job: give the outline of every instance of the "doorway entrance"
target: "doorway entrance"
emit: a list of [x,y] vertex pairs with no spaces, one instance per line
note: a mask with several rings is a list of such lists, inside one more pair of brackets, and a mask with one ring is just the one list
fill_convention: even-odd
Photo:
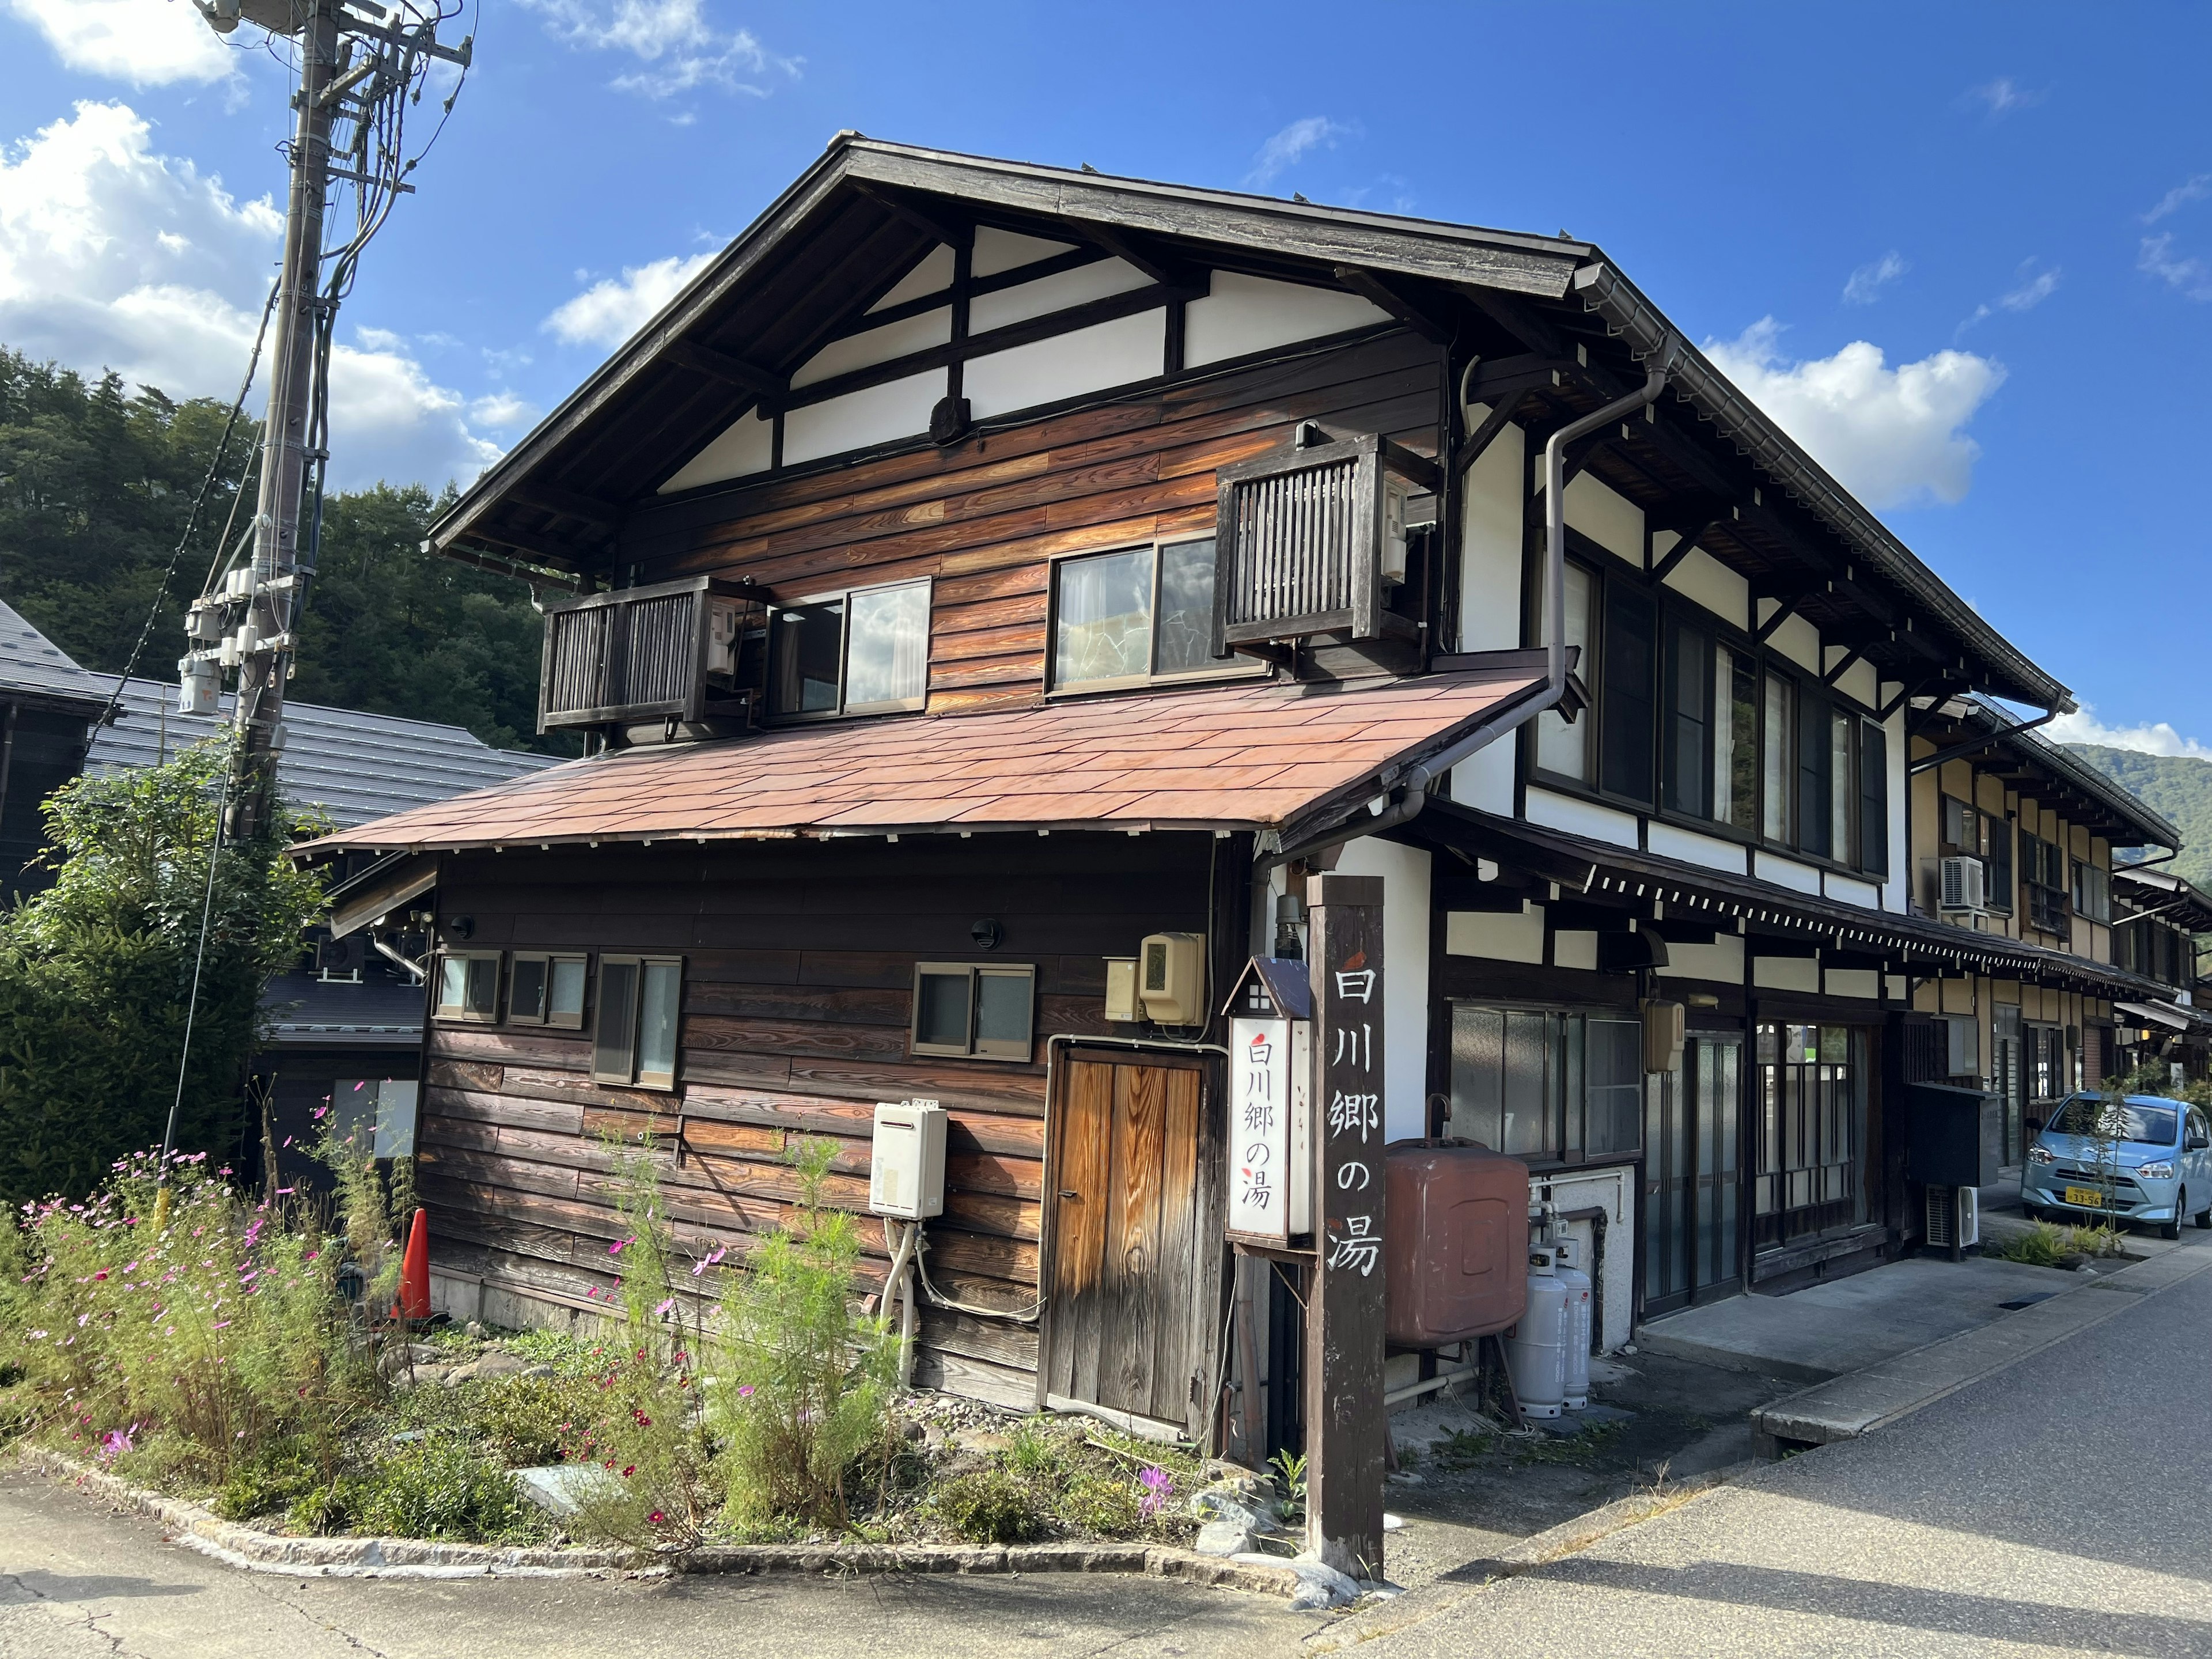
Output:
[[[1060,1066],[1048,1131],[1051,1232],[1043,1366],[1047,1404],[1084,1401],[1187,1432],[1204,1426],[1204,1378],[1212,1364],[1211,1316],[1200,1316],[1218,1297],[1218,1221],[1200,1188],[1206,1167],[1205,1065],[1140,1054],[1111,1055],[1078,1050]],[[1215,1244],[1206,1247],[1209,1221]]]
[[1683,1067],[1646,1091],[1644,1311],[1649,1316],[1734,1293],[1741,1289],[1740,1162],[1742,1038],[1738,1034],[1692,1032],[1685,1047]]

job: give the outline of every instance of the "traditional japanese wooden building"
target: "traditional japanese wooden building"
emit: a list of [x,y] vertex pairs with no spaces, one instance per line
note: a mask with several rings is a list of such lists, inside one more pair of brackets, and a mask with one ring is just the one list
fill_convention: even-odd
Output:
[[[605,1135],[655,1138],[672,1217],[702,1254],[782,1216],[792,1135],[838,1137],[837,1198],[865,1208],[872,1103],[924,1095],[951,1109],[946,1212],[930,1224],[920,1379],[1008,1405],[1073,1402],[1198,1433],[1227,1415],[1295,1437],[1295,1269],[1225,1248],[1222,996],[1249,957],[1302,950],[1301,876],[1324,868],[1383,880],[1383,1127],[1392,1139],[1456,1134],[1527,1158],[1533,1194],[1594,1256],[1607,1346],[1644,1316],[1704,1297],[1882,1258],[1917,1237],[1891,1111],[1908,1022],[1959,975],[2050,988],[2093,1022],[2141,980],[2077,941],[1951,926],[1921,902],[1912,830],[1922,724],[1970,695],[2057,711],[2072,703],[1716,370],[1596,246],[909,149],[845,135],[679,296],[465,495],[434,531],[441,550],[528,580],[549,599],[544,720],[590,731],[597,753],[536,777],[346,831],[313,851],[380,854],[391,890],[434,889],[442,956],[420,1135],[441,1297],[504,1321],[588,1310],[613,1265]],[[1115,1007],[1118,966],[1163,936],[1204,964],[1203,995]],[[1687,1036],[1650,1071],[1646,1024],[1680,1005]],[[1434,1356],[1394,1358],[1393,1384],[1417,1389]]]

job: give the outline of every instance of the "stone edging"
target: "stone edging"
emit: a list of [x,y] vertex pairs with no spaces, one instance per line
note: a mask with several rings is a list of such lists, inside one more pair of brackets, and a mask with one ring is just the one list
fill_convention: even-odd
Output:
[[639,1565],[640,1556],[626,1550],[500,1547],[398,1538],[289,1537],[224,1520],[203,1506],[164,1496],[43,1448],[23,1446],[18,1451],[24,1464],[164,1523],[174,1541],[237,1569],[301,1577],[453,1578],[482,1577],[568,1577],[619,1573],[915,1572],[933,1574],[1106,1572],[1170,1578],[1202,1585],[1289,1597],[1301,1589],[1302,1579],[1290,1565],[1207,1557],[1166,1546],[1108,1543],[1060,1543],[1008,1547],[835,1544],[710,1546],[690,1553],[680,1565]]

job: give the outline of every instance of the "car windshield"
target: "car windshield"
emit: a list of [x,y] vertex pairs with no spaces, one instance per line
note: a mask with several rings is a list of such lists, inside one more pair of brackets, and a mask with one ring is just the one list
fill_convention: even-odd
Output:
[[2119,1141],[2162,1146],[2172,1146],[2178,1137],[2178,1109],[2146,1104],[2132,1100],[2114,1103],[2101,1096],[2079,1095],[2064,1103],[2048,1127],[2054,1133],[2094,1138],[2100,1135]]

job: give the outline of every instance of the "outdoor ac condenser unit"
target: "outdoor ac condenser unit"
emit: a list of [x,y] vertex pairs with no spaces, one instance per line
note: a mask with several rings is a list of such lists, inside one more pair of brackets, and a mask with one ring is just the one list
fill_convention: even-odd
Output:
[[1942,858],[1939,864],[1939,909],[1945,913],[1980,915],[1987,909],[1986,868],[1980,860],[1964,856]]
[[1926,1241],[1929,1246],[1962,1249],[1978,1245],[1978,1191],[1974,1188],[1931,1186],[1926,1188]]

